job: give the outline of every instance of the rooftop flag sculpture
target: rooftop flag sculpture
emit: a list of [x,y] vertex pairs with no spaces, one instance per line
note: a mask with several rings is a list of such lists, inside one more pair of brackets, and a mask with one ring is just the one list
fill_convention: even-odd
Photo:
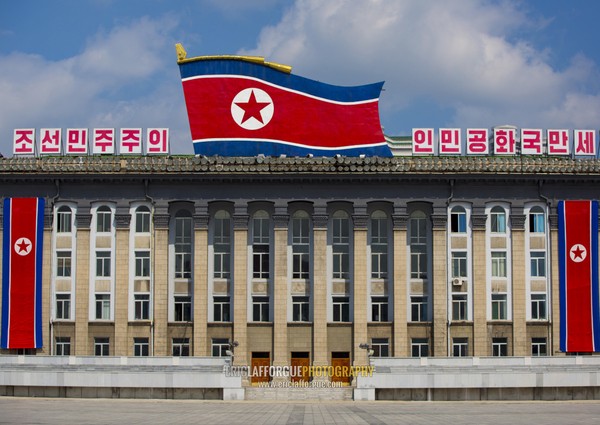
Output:
[[206,56],[187,59],[186,53],[181,44],[177,44],[178,61],[195,153],[203,155],[239,156],[274,155],[305,156],[311,154],[317,156],[333,156],[337,154],[349,156],[393,156],[384,138],[379,119],[378,102],[383,82],[353,87],[334,86],[291,74],[291,67],[265,61],[263,57],[245,56]]

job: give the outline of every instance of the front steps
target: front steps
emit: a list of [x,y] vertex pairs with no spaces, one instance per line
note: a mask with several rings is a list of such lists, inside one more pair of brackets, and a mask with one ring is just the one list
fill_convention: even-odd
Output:
[[308,400],[331,401],[349,401],[353,400],[353,392],[354,388],[350,386],[337,388],[300,387],[269,388],[252,386],[245,388],[245,400],[278,400],[285,401]]

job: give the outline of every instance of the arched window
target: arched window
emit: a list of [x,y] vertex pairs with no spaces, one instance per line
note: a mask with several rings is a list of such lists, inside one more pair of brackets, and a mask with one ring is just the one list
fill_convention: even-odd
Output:
[[308,213],[305,211],[301,210],[295,212],[292,217],[291,224],[292,264],[292,278],[297,279],[308,279],[310,275],[310,219]]
[[61,206],[57,212],[57,233],[70,233],[72,230],[72,210],[67,206]]
[[136,209],[135,216],[135,233],[150,233],[150,209],[146,206],[141,206]]
[[491,229],[490,229],[492,233],[506,233],[506,214],[505,209],[499,206],[495,206],[491,209],[490,216],[490,223]]
[[252,224],[252,241],[253,263],[253,277],[256,278],[268,279],[270,275],[270,222],[268,213],[266,211],[260,210],[253,215]]
[[175,278],[192,278],[192,218],[189,212],[182,210],[175,215],[175,237],[174,241],[175,255]]
[[427,223],[425,213],[421,211],[416,211],[411,214],[409,224],[409,235],[411,270],[411,278],[416,279],[427,279],[428,262],[427,255]]
[[382,211],[378,210],[372,213],[370,226],[371,270],[371,277],[375,279],[384,279],[388,277],[388,220],[387,215]]
[[229,213],[224,210],[220,210],[215,213],[213,226],[214,234],[213,238],[214,256],[214,278],[228,279],[230,277],[231,259],[231,219]]
[[348,279],[350,276],[350,222],[348,214],[342,210],[334,212],[332,219],[332,241],[333,263],[333,279]]
[[529,231],[532,233],[545,233],[545,215],[543,210],[540,206],[535,206],[530,209],[529,216]]
[[463,206],[454,206],[451,211],[451,233],[466,233],[467,226],[466,223],[466,212]]
[[112,214],[111,209],[107,206],[100,206],[96,211],[96,229],[97,233],[106,233],[111,232],[112,222]]

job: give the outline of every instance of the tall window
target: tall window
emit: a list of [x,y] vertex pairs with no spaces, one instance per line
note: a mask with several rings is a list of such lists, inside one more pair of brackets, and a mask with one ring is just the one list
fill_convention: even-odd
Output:
[[461,206],[454,206],[451,211],[451,233],[466,233],[467,229],[467,224],[466,219],[467,217],[465,208]]
[[452,320],[467,320],[467,294],[452,294]]
[[372,299],[372,313],[371,320],[374,322],[388,322],[388,298],[384,296],[373,296]]
[[150,314],[150,294],[145,294],[136,293],[134,296],[134,320],[149,320]]
[[70,233],[72,230],[72,212],[70,208],[66,206],[61,206],[57,212],[57,233]]
[[192,319],[191,296],[174,296],[174,320],[177,322],[190,322]]
[[223,210],[219,210],[215,215],[214,220],[214,234],[213,238],[214,258],[214,278],[223,279],[227,279],[230,277],[231,259],[231,221],[229,213]]
[[428,296],[410,296],[411,310],[411,322],[422,322],[428,320],[427,313],[427,308]]
[[333,296],[333,322],[350,322],[349,307],[349,297],[345,296]]
[[490,223],[491,229],[490,229],[492,233],[506,233],[506,214],[505,209],[499,206],[496,206],[491,209],[490,218],[491,218]]
[[213,305],[214,307],[214,316],[213,318],[215,322],[231,322],[230,315],[230,296],[215,296]]
[[111,277],[111,251],[96,251],[96,277]]
[[292,321],[309,322],[309,296],[292,296]]
[[547,316],[546,299],[546,293],[531,293],[531,320],[546,320]]
[[529,231],[532,233],[545,233],[545,218],[543,209],[538,206],[534,206],[536,207],[532,207],[529,213]]
[[269,296],[252,296],[253,310],[253,321],[258,322],[269,322]]
[[531,277],[546,277],[546,253],[543,251],[531,251],[530,254]]
[[71,277],[71,251],[57,251],[56,258],[57,258],[57,262],[56,277]]
[[293,216],[291,221],[292,241],[292,278],[297,279],[308,279],[310,276],[310,221],[308,213],[304,211],[297,211]]
[[110,320],[110,294],[95,294],[95,318],[99,320]]
[[175,253],[175,278],[191,278],[192,274],[192,217],[186,212],[180,210],[175,218],[175,239],[174,243]]
[[150,277],[150,251],[142,250],[144,251],[135,251],[135,277]]
[[370,230],[371,230],[370,238],[371,260],[371,277],[374,279],[386,279],[388,275],[388,222],[387,215],[382,211],[375,211],[371,216]]
[[416,211],[411,215],[409,223],[409,229],[410,235],[409,242],[410,246],[411,278],[416,279],[427,279],[428,260],[427,259],[427,223],[425,214],[421,211]]
[[68,293],[56,293],[56,310],[55,315],[57,320],[70,320],[70,309],[71,295]]
[[332,231],[333,273],[333,279],[348,279],[350,276],[350,221],[346,212],[342,211],[337,211],[333,214],[332,221]]
[[492,316],[492,320],[507,320],[507,294],[492,293],[491,297]]
[[256,278],[268,279],[270,275],[270,222],[268,213],[261,210],[254,214],[252,222],[252,244],[253,266],[253,277]]
[[112,213],[109,207],[105,206],[100,206],[96,211],[96,233],[106,233],[111,232],[112,222]]
[[141,206],[136,209],[135,216],[135,233],[150,233],[150,211],[148,207],[144,206]]
[[505,251],[496,251],[491,253],[491,265],[492,277],[499,277],[503,278],[507,277],[507,257]]
[[452,277],[455,278],[467,277],[467,252],[452,252]]

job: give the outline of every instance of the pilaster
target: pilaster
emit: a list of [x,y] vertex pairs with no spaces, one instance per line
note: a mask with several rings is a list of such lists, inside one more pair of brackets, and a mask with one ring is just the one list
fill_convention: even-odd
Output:
[[521,214],[511,214],[512,261],[512,302],[513,338],[513,356],[527,356],[531,355],[530,346],[527,342],[526,335],[526,307],[527,303],[526,290],[526,286],[527,282],[526,275],[525,228],[525,215]]
[[369,297],[367,281],[368,277],[367,272],[367,260],[368,256],[367,245],[367,232],[368,216],[366,213],[366,208],[356,208],[357,214],[353,215],[354,231],[354,256],[353,291],[353,302],[354,306],[353,317],[353,335],[354,365],[368,365],[368,359],[366,350],[360,349],[359,345],[363,343],[369,343],[367,332],[368,310],[368,297]]
[[128,319],[129,297],[129,230],[131,219],[131,215],[117,212],[115,216],[115,230],[116,234],[115,247],[115,262],[114,315],[115,341],[111,348],[111,354],[118,356],[125,356],[129,355],[128,344]]
[[193,262],[194,266],[193,275],[194,288],[193,291],[193,349],[192,351],[194,356],[209,356],[210,345],[207,340],[208,336],[207,324],[208,320],[208,230],[209,217],[207,207],[196,205],[193,217],[194,227],[194,257]]
[[473,323],[473,356],[486,356],[490,355],[490,347],[488,343],[487,320],[487,297],[490,296],[487,292],[487,277],[486,226],[487,215],[474,213],[471,216],[472,242],[472,271]]
[[287,207],[282,212],[278,206],[273,217],[274,225],[274,245],[273,254],[274,269],[273,312],[273,365],[278,366],[283,366],[289,364],[288,345],[287,318],[287,296],[288,292],[287,251],[288,231],[289,215],[286,213]]
[[312,298],[313,306],[313,364],[319,366],[328,365],[329,362],[327,326],[327,306],[329,301],[327,294],[327,231],[328,217],[325,208],[315,207],[315,212],[313,216],[313,285],[314,289]]
[[405,214],[395,214],[392,216],[393,224],[393,281],[393,301],[394,323],[393,350],[392,355],[395,357],[405,357],[409,356],[408,349],[407,310],[407,286],[409,281],[407,255],[407,226],[409,217]]
[[444,356],[448,355],[448,306],[447,241],[447,214],[445,208],[444,211],[434,211],[431,217],[432,221],[432,232],[433,244],[432,248],[433,268],[433,351],[432,355],[437,356]]
[[88,328],[89,314],[90,256],[89,248],[90,244],[90,234],[91,214],[82,212],[81,206],[75,216],[77,236],[76,264],[75,295],[76,302],[75,315],[75,341],[71,348],[71,354],[79,356],[93,355],[93,351],[88,342]]
[[153,356],[165,356],[169,355],[169,345],[167,339],[168,309],[169,249],[169,225],[170,217],[165,208],[164,212],[157,208],[157,212],[153,215],[154,223],[154,248],[152,249],[153,261],[154,291],[153,298],[154,302],[153,315],[154,328],[153,339]]
[[248,253],[247,249],[248,241],[248,225],[249,217],[245,206],[236,205],[233,218],[234,230],[234,254],[233,299],[231,304],[233,321],[233,330],[234,340],[239,344],[235,351],[234,363],[237,365],[249,365],[249,357],[247,339],[247,307]]

